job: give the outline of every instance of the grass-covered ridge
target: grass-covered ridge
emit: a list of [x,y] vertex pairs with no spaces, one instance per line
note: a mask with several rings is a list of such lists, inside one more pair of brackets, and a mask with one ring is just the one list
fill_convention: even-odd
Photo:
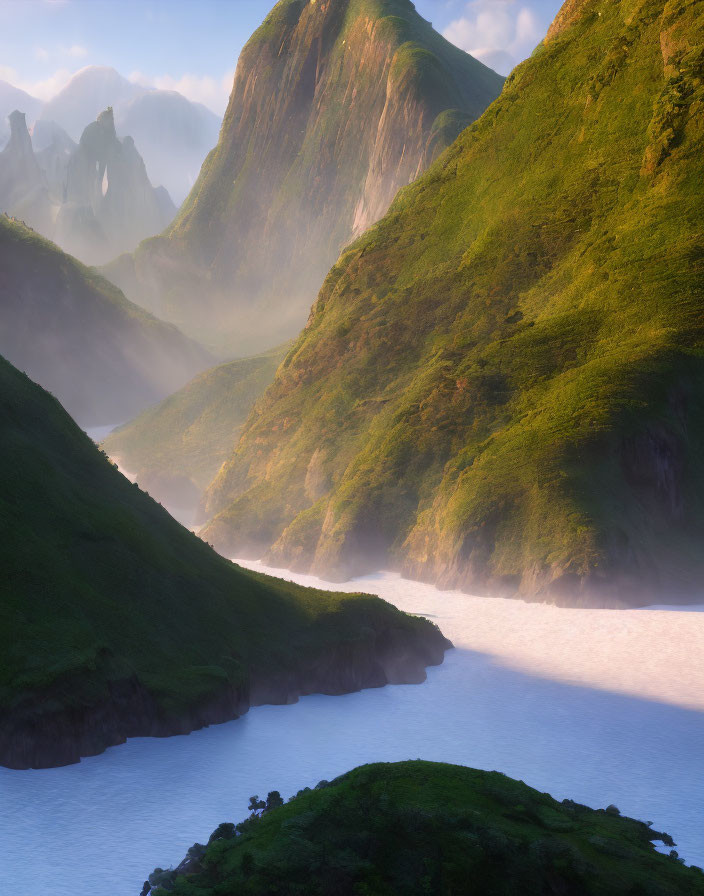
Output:
[[120,427],[105,440],[102,447],[125,469],[135,476],[141,487],[164,502],[194,512],[200,497],[231,453],[254,402],[272,381],[277,368],[290,346],[286,345],[256,356],[227,362],[200,374],[176,393],[140,414],[136,419]]
[[195,535],[176,523],[164,509],[122,476],[52,397],[0,358],[0,566],[0,763],[17,766],[61,764],[98,751],[129,736],[185,732],[201,725],[234,717],[256,701],[283,700],[313,690],[336,693],[390,680],[420,680],[425,662],[440,661],[446,644],[432,624],[403,614],[376,597],[329,594],[248,572],[223,559]]
[[[243,48],[218,144],[205,160],[199,178],[170,228],[160,237],[145,241],[131,258],[123,258],[109,267],[109,275],[139,302],[196,333],[224,342],[237,354],[251,354],[293,337],[301,328],[325,274],[343,246],[385,212],[399,188],[409,183],[443,150],[465,124],[476,119],[498,95],[504,79],[436,33],[407,0],[281,0]],[[457,127],[432,130],[438,116],[451,109],[458,113],[451,120]]]
[[[704,536],[704,245],[700,218],[704,201],[704,11],[692,0],[586,0],[569,4],[545,44],[512,73],[499,100],[455,142],[421,179],[401,191],[387,216],[344,253],[328,275],[306,328],[253,415],[234,455],[208,493],[207,508],[215,516],[206,533],[226,551],[244,546],[270,547],[275,560],[342,576],[391,561],[412,575],[484,592],[531,595],[570,602],[700,598]],[[304,486],[311,463],[325,487],[311,495]]]
[[568,800],[560,802],[502,774],[437,763],[416,761],[362,766],[330,782],[302,792],[286,804],[276,807],[278,794],[273,792],[267,802],[273,808],[238,825],[222,823],[206,845],[195,844],[177,871],[155,871],[150,877],[153,896],[224,896],[228,894],[307,896],[450,896],[558,896],[694,896],[704,892],[704,876],[700,869],[683,867],[674,856],[656,854],[651,840],[672,839],[651,829],[646,823],[620,816],[616,807],[596,811]]
[[59,397],[72,414],[87,426],[120,422],[168,394],[213,360],[205,349],[184,336],[176,327],[160,320],[128,301],[119,288],[20,222],[0,214],[0,352]]

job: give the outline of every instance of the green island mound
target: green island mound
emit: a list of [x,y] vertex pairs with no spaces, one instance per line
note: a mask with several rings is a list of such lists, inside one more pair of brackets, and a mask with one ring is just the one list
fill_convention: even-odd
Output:
[[558,801],[500,773],[424,761],[365,765],[311,790],[306,788],[284,805],[278,792],[273,792],[248,819],[237,825],[225,822],[217,828],[206,845],[195,844],[177,870],[156,869],[145,884],[142,896],[245,896],[362,896],[605,896],[693,896],[704,893],[704,875],[699,868],[682,866],[674,849],[668,857],[655,851],[653,839],[674,846],[671,836],[653,831],[647,823],[620,816],[617,807],[595,810],[568,800]]
[[167,506],[176,508],[192,519],[204,491],[230,456],[253,404],[271,382],[290,345],[288,344],[262,354],[225,363],[200,374],[175,393],[114,431],[102,444],[105,451],[147,491]]
[[445,587],[575,605],[607,606],[702,600],[704,558],[704,6],[693,0],[573,0],[565,4],[543,44],[511,74],[499,99],[414,183],[400,192],[386,217],[344,252],[326,279],[306,327],[250,417],[240,442],[204,498],[204,536],[227,556],[263,555],[272,563],[342,579],[386,565]]
[[55,766],[74,762],[133,736],[177,734],[237,717],[253,704],[291,702],[306,693],[339,694],[390,682],[422,682],[427,665],[441,663],[449,644],[430,621],[406,615],[376,597],[316,591],[243,570],[216,554],[207,544],[173,520],[163,508],[125,479],[52,397],[0,357],[0,623],[0,764],[15,768]]
[[301,329],[324,276],[344,246],[385,213],[399,188],[411,182],[498,96],[504,79],[435,32],[408,0],[280,0],[242,50],[218,144],[205,160],[197,181],[173,223],[161,236],[144,241],[134,254],[122,256],[105,267],[105,274],[136,302],[209,343],[217,340],[224,350],[247,356],[294,337]]
[[84,425],[95,426],[120,423],[179,388],[197,372],[213,364],[213,357],[207,350],[181,333],[174,325],[165,323],[128,301],[118,288],[21,222],[0,214],[0,354],[56,395],[69,412]]

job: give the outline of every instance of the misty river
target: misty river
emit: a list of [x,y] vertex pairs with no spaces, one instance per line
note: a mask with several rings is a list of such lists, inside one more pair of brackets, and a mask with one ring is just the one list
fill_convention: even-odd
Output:
[[685,609],[572,610],[444,592],[385,572],[341,585],[276,570],[265,570],[305,583],[333,589],[375,592],[405,610],[429,616],[455,644],[442,666],[430,669],[426,684],[388,687],[340,697],[310,696],[293,706],[257,707],[241,719],[188,735],[164,739],[136,739],[67,768],[33,771],[0,770],[0,893],[15,896],[94,896],[137,896],[149,871],[177,864],[194,841],[205,842],[218,823],[243,819],[249,796],[278,788],[285,797],[368,761],[424,758],[502,771],[560,799],[568,797],[598,808],[614,803],[622,811],[674,835],[678,851],[689,863],[704,865],[704,668],[691,668],[691,659],[704,649],[704,613]]

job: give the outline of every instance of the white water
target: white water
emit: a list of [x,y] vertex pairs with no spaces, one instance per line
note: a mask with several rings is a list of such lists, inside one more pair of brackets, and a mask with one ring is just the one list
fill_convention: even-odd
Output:
[[89,896],[102,891],[114,896],[137,896],[149,871],[178,863],[193,842],[204,841],[219,822],[244,818],[249,795],[278,789],[286,796],[365,762],[419,757],[502,771],[560,799],[568,797],[596,807],[615,803],[623,813],[654,822],[654,828],[671,832],[688,862],[704,865],[704,613],[669,610],[608,611],[569,610],[441,592],[387,573],[339,586],[308,577],[284,574],[301,582],[338,589],[374,591],[407,611],[429,615],[456,644],[441,667],[431,669],[425,685],[389,687],[340,697],[308,696],[292,707],[259,707],[240,720],[182,737],[160,740],[136,739],[68,768],[23,772],[0,769],[0,894],[10,896]]

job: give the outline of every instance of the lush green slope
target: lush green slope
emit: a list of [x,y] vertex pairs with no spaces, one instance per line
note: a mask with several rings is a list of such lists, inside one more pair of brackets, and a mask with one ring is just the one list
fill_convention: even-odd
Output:
[[121,422],[173,391],[200,370],[213,363],[212,355],[169,324],[164,323],[126,300],[117,288],[23,224],[0,215],[0,353],[58,396],[70,412],[85,425],[100,425]]
[[420,681],[429,662],[441,662],[446,643],[437,629],[425,620],[409,617],[375,597],[328,594],[244,571],[218,556],[208,545],[174,521],[161,507],[122,476],[51,396],[0,358],[0,714],[0,763],[16,767],[62,764],[96,752],[129,736],[186,732],[204,724],[235,717],[253,703],[286,701],[314,691],[338,693],[397,680]]
[[255,401],[273,380],[276,370],[291,345],[286,345],[256,356],[225,363],[201,374],[177,392],[112,433],[102,444],[107,453],[135,477],[140,486],[170,508],[176,508],[187,517],[192,518],[201,496],[237,443],[242,428]]
[[[237,825],[221,824],[205,847],[195,844],[179,871],[152,873],[153,895],[172,892],[180,896],[264,896],[304,894],[311,896],[419,896],[476,896],[686,896],[704,893],[704,876],[699,869],[683,867],[675,858],[656,853],[650,840],[672,838],[654,831],[643,822],[620,816],[616,807],[596,811],[568,800],[561,803],[501,774],[436,763],[417,761],[363,766],[313,790],[301,791],[291,802]],[[276,792],[267,802],[276,804]]]
[[[389,561],[415,577],[489,593],[516,594],[569,603],[701,599],[704,555],[704,158],[704,7],[693,0],[585,0],[567,3],[544,44],[510,76],[500,99],[415,183],[400,193],[388,215],[344,253],[325,281],[307,327],[251,417],[238,447],[207,495],[206,511],[216,515],[205,536],[225,552],[268,549],[274,560],[342,577]],[[305,485],[315,469],[315,490]]]
[[439,36],[417,13],[409,0],[280,0],[242,51],[219,143],[206,160],[198,180],[175,222],[162,237],[145,241],[133,257],[126,255],[105,270],[134,300],[200,336],[228,341],[229,348],[241,355],[266,349],[295,335],[303,325],[324,275],[344,245],[385,212],[398,189],[411,181],[500,93],[502,78]]

